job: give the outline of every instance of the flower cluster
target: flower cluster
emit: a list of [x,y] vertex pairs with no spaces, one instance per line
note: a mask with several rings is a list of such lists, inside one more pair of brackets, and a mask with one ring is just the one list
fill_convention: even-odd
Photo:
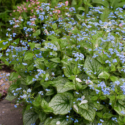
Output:
[[[125,38],[124,33],[124,25],[125,23],[122,9],[118,8],[114,13],[109,13],[107,20],[101,20],[105,8],[103,6],[97,7],[91,7],[89,12],[86,15],[86,19],[84,20],[86,14],[80,11],[81,15],[76,13],[78,11],[73,7],[69,7],[68,2],[62,3],[58,3],[54,8],[48,3],[42,3],[35,0],[30,0],[32,1],[23,4],[15,10],[12,14],[12,18],[9,22],[11,27],[7,31],[6,35],[9,40],[2,43],[4,45],[10,43],[10,46],[6,50],[5,54],[1,52],[0,57],[7,65],[11,65],[16,72],[11,74],[9,78],[15,80],[19,74],[21,77],[16,80],[12,85],[17,87],[9,87],[12,89],[11,93],[17,100],[16,108],[19,103],[23,102],[28,106],[29,112],[36,113],[37,115],[38,111],[41,111],[39,118],[41,122],[46,123],[59,125],[64,123],[69,124],[99,124],[97,125],[106,124],[120,124],[120,118],[125,115],[124,103],[125,85],[124,81],[125,69],[124,64],[125,60],[124,56],[124,42]],[[13,16],[19,14],[21,14],[19,18]],[[35,120],[31,122],[34,124]],[[45,118],[41,117],[42,114]],[[27,110],[24,114],[27,114]]]

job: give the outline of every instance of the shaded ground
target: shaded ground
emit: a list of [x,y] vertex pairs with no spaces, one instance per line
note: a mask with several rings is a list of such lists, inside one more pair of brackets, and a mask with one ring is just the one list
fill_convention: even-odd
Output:
[[23,125],[22,114],[22,109],[21,108],[17,108],[17,110],[14,106],[14,102],[12,103],[6,100],[2,100],[4,101],[0,101],[0,125]]
[[7,91],[9,87],[12,82],[11,83],[8,79],[8,75],[9,75],[11,71],[9,70],[10,71],[4,70],[0,70],[0,94],[2,94],[2,96],[0,96],[0,125],[23,125],[22,114],[22,109],[20,108],[15,108],[14,105],[15,105],[13,100],[13,102],[10,102],[4,99],[6,97],[7,93]]

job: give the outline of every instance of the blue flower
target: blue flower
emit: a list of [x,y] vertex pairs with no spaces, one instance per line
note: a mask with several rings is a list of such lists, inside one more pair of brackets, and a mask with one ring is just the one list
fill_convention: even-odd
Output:
[[115,63],[118,61],[115,59],[114,58],[112,62]]
[[17,108],[17,105],[14,105],[15,108]]
[[119,85],[121,83],[118,81],[113,82],[117,85]]

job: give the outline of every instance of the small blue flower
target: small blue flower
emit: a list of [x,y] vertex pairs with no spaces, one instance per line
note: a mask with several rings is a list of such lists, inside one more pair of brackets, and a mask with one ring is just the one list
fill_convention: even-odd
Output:
[[118,61],[115,59],[114,58],[112,62],[115,63]]
[[17,105],[14,105],[15,108],[17,108]]

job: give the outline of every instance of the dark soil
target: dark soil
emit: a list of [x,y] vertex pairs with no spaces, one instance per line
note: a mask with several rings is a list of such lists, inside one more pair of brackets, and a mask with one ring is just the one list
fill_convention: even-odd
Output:
[[4,68],[3,66],[1,70],[0,68],[0,95],[1,93],[0,100],[0,125],[23,125],[22,112],[22,108],[16,108],[14,107],[15,103],[14,101],[12,102],[5,100],[5,98],[7,94],[8,89],[11,84],[11,81],[8,81],[4,80],[8,77],[4,78],[2,77],[7,75],[6,74],[13,72],[12,70],[5,66]]
[[15,105],[14,102],[10,102],[6,100],[2,100],[4,101],[0,101],[0,125],[23,125],[22,114],[22,109],[20,108],[15,108],[14,105]]

